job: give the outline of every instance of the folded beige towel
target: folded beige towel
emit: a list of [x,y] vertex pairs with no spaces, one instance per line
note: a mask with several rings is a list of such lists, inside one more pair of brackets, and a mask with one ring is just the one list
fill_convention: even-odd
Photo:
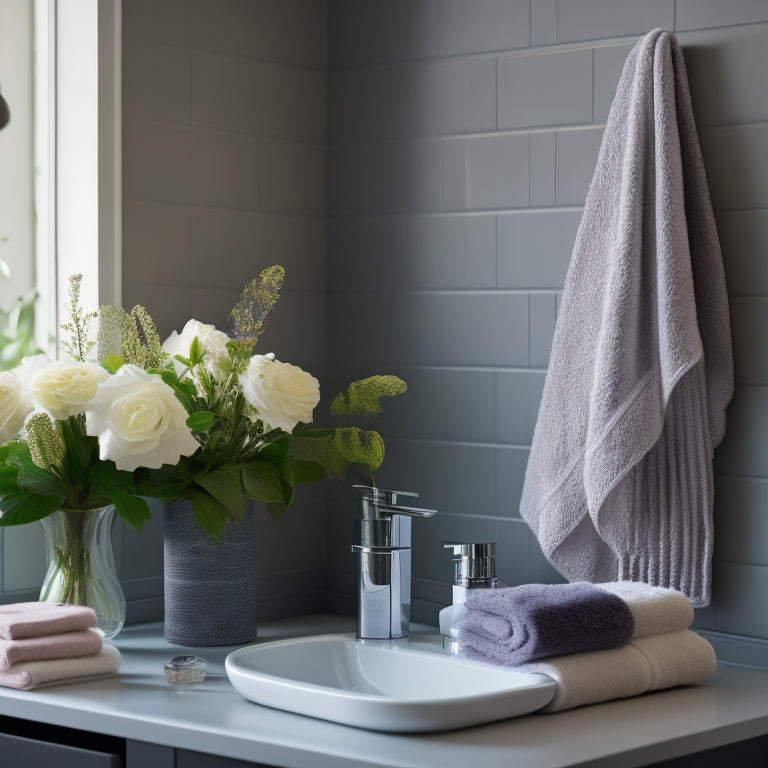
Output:
[[114,646],[104,645],[97,654],[72,658],[30,661],[17,664],[5,670],[0,670],[0,686],[23,690],[27,690],[46,685],[74,682],[116,674],[120,667],[121,655]]
[[667,633],[638,638],[621,647],[606,650],[572,654],[540,660],[515,667],[520,671],[545,674],[557,682],[557,691],[551,702],[539,712],[547,713],[556,712],[580,706],[638,695],[646,692],[701,682],[712,676],[716,670],[715,652],[709,642],[692,631],[686,629]]
[[10,640],[41,636],[91,628],[96,626],[96,617],[92,608],[58,603],[28,602],[0,605],[0,638]]
[[27,661],[68,658],[93,655],[99,652],[103,643],[102,636],[96,629],[87,629],[57,634],[11,640],[0,639],[0,671],[16,664]]
[[641,582],[619,581],[599,584],[595,586],[612,593],[623,599],[633,616],[635,625],[632,637],[641,637],[688,628],[694,620],[694,609],[688,597],[675,589],[654,586]]

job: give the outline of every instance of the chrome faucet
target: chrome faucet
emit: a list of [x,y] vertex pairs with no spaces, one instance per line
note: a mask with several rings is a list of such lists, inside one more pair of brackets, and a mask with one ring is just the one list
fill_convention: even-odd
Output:
[[358,599],[358,623],[357,636],[361,639],[395,639],[408,637],[410,620],[411,570],[411,517],[431,517],[437,510],[415,508],[398,504],[398,496],[419,497],[416,493],[384,490],[372,487],[355,485],[362,490],[362,519],[357,521],[355,540],[352,550],[356,555],[356,572]]

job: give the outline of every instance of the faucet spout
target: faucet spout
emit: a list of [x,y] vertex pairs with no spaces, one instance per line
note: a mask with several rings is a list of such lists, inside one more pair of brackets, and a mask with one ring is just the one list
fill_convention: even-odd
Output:
[[431,517],[436,511],[397,504],[397,495],[417,497],[415,493],[383,490],[366,486],[354,486],[362,489],[362,519],[357,520],[355,542],[352,549],[356,557],[356,573],[358,600],[358,638],[363,639],[397,639],[409,636],[411,580],[411,518],[416,517]]

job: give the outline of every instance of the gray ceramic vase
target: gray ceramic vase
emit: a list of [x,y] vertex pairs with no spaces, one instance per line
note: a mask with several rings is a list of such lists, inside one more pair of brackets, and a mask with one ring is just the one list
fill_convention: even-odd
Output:
[[225,525],[221,543],[217,543],[206,534],[195,521],[190,502],[183,501],[166,505],[164,515],[164,637],[170,643],[193,647],[239,645],[252,641],[256,636],[255,530],[255,514],[250,504],[241,523]]

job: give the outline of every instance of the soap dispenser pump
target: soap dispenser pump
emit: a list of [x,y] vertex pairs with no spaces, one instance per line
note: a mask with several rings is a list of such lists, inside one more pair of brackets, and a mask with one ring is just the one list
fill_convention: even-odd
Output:
[[453,553],[454,575],[452,589],[452,604],[441,610],[439,616],[440,632],[443,638],[443,649],[452,653],[459,652],[455,636],[454,625],[463,612],[463,606],[467,598],[469,590],[478,589],[491,589],[503,586],[496,576],[495,559],[495,542],[479,543],[444,542],[444,548],[451,549]]

